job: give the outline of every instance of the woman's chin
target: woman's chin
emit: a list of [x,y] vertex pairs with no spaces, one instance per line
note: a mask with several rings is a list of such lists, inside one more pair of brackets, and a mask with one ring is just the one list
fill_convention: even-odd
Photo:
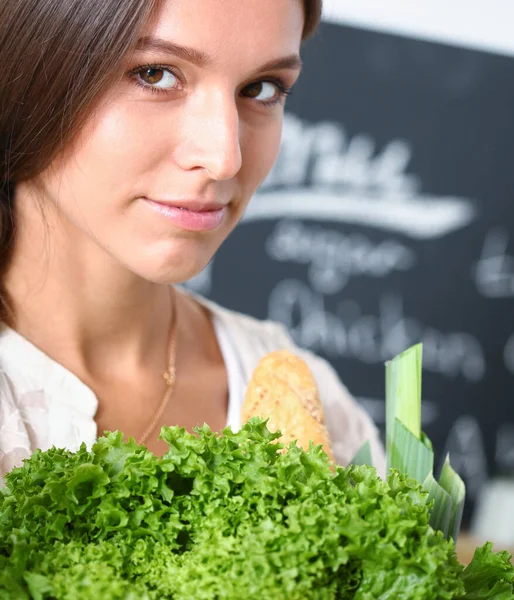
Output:
[[202,272],[211,260],[223,240],[220,235],[215,237],[222,239],[177,239],[164,241],[160,240],[153,243],[146,240],[142,243],[136,243],[130,248],[123,248],[124,252],[116,252],[118,261],[135,274],[148,281],[164,284],[177,284],[186,282]]
[[207,256],[195,260],[190,256],[181,260],[159,261],[149,262],[147,260],[145,265],[140,264],[132,266],[131,270],[145,280],[161,284],[180,284],[192,279],[205,269],[212,257],[212,253]]

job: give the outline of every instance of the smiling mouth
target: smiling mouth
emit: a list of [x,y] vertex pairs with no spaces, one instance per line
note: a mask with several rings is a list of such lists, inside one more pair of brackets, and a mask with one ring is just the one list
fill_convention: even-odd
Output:
[[193,212],[210,212],[218,210],[226,206],[224,203],[199,199],[173,199],[167,200],[148,198],[147,196],[146,200],[163,205],[186,210]]
[[228,208],[226,204],[196,200],[159,201],[151,199],[145,197],[144,200],[153,211],[168,219],[172,224],[181,229],[191,231],[211,231],[218,228],[223,222],[228,212]]

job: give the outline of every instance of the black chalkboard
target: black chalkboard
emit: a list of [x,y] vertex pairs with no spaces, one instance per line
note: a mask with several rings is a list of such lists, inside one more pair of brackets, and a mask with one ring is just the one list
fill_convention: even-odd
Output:
[[275,168],[250,207],[246,217],[194,285],[222,305],[263,318],[285,322],[298,343],[327,358],[381,427],[384,421],[384,361],[420,340],[424,345],[424,428],[438,451],[438,462],[449,449],[453,464],[467,482],[468,498],[465,520],[469,519],[478,490],[493,473],[514,473],[514,64],[513,58],[325,23],[304,51],[305,71],[287,106],[282,152]]

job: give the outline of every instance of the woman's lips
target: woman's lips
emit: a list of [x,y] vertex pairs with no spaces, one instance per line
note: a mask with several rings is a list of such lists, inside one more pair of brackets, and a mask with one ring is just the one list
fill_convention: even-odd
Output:
[[209,204],[202,204],[198,202],[192,202],[189,204],[186,202],[181,202],[176,204],[152,200],[148,198],[143,198],[151,209],[166,218],[176,226],[188,231],[210,231],[215,229],[220,226],[224,219],[227,211],[227,205]]

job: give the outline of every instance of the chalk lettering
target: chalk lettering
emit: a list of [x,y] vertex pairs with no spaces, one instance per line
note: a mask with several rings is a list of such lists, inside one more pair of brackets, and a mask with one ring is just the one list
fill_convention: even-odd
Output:
[[414,150],[406,140],[393,139],[380,149],[369,135],[362,134],[348,138],[340,124],[331,122],[308,124],[292,114],[286,114],[281,151],[274,167],[246,211],[243,221],[270,220],[285,218],[309,219],[324,222],[345,222],[396,232],[418,239],[435,239],[467,225],[475,218],[475,208],[469,199],[447,196],[436,197],[421,193],[421,183],[415,175],[406,172]]
[[503,469],[511,473],[514,472],[514,414],[511,414],[512,422],[508,423],[504,423],[500,425],[497,434],[497,439],[495,459],[498,466]]
[[514,297],[514,256],[507,253],[509,242],[509,235],[506,229],[502,228],[496,228],[487,233],[483,246],[480,257],[474,268],[474,278],[478,291],[483,295],[490,298],[509,298]]
[[411,249],[391,237],[374,244],[367,236],[360,233],[345,234],[336,230],[310,224],[305,224],[295,221],[281,220],[275,226],[266,243],[266,250],[269,257],[277,262],[289,262],[309,265],[308,276],[313,288],[320,293],[333,294],[340,292],[352,277],[365,276],[376,278],[385,277],[396,271],[406,271],[415,264],[415,254]]
[[296,342],[302,346],[332,358],[351,358],[367,364],[381,364],[415,343],[422,342],[424,349],[423,367],[427,370],[451,378],[462,377],[465,381],[474,382],[482,380],[486,370],[486,362],[484,352],[479,340],[469,333],[461,332],[445,333],[433,327],[422,324],[420,320],[404,316],[402,296],[398,294],[390,294],[379,297],[377,314],[365,314],[354,300],[340,300],[331,312],[326,309],[324,296],[313,291],[306,283],[296,280],[283,280],[270,293],[268,311],[270,319],[282,322],[291,332]]
[[505,346],[504,353],[504,360],[506,368],[510,371],[510,373],[514,374],[514,332],[509,338]]

